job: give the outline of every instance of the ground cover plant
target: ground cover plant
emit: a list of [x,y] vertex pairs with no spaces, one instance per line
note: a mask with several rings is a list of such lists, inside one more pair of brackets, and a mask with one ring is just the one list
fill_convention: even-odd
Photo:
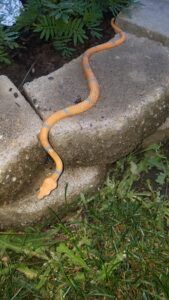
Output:
[[12,231],[0,232],[0,299],[73,299],[158,299],[162,300],[169,299],[169,241],[168,237],[169,221],[169,154],[167,148],[159,145],[153,145],[147,149],[130,155],[114,164],[103,187],[94,196],[81,195],[78,201],[79,209],[73,215],[63,219],[58,216],[56,212],[51,211],[52,218],[41,225],[32,226],[22,231]]
[[11,27],[0,26],[0,63],[10,63],[10,55],[11,51],[19,47],[24,47],[25,39],[42,39],[45,41],[52,41],[54,47],[57,51],[61,52],[63,56],[71,56],[75,50],[76,45],[80,43],[84,43],[90,36],[100,38],[101,36],[101,24],[104,18],[108,13],[115,17],[122,9],[126,9],[138,2],[137,0],[106,0],[102,1],[98,0],[27,0],[23,2],[24,8],[20,16],[18,17],[15,25]]

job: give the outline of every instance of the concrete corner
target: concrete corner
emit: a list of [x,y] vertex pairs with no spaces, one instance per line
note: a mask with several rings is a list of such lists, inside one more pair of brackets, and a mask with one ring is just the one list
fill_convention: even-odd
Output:
[[37,135],[41,126],[41,121],[34,111],[10,80],[5,76],[0,76],[0,148],[0,204],[5,203],[9,201],[13,201],[14,198],[23,185],[27,185],[32,179],[32,173],[36,173],[37,169],[45,159],[46,155],[38,144]]
[[119,24],[123,30],[137,35],[138,36],[143,36],[161,42],[164,46],[169,46],[169,0],[140,0],[140,4],[131,11],[131,16],[129,17],[125,15],[121,14],[118,19]]
[[157,129],[158,130],[153,133],[153,134],[149,136],[144,140],[142,145],[144,148],[152,144],[163,142],[167,142],[165,141],[169,140],[169,118],[167,118],[165,122]]
[[106,168],[103,166],[94,166],[92,167],[87,167],[70,169],[66,169],[62,176],[60,180],[58,189],[54,191],[51,195],[46,198],[42,200],[37,200],[36,196],[37,190],[45,177],[51,172],[50,168],[45,168],[45,174],[43,171],[43,176],[39,177],[35,182],[34,186],[29,189],[29,193],[25,196],[20,195],[20,198],[14,203],[0,207],[0,228],[15,227],[20,227],[24,226],[40,221],[40,220],[48,217],[51,213],[51,211],[60,211],[62,215],[71,211],[73,204],[77,198],[81,193],[90,193],[96,191],[98,187],[103,181],[105,178],[106,172]]

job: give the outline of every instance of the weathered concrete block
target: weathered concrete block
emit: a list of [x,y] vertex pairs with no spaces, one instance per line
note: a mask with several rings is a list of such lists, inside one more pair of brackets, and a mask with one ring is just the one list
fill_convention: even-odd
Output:
[[146,138],[143,142],[143,145],[142,145],[144,148],[152,144],[156,143],[165,142],[169,140],[169,118],[167,118],[165,122],[164,121],[163,125],[158,128],[156,132],[155,132],[151,135]]
[[[96,166],[92,167],[86,167],[74,169],[66,169],[62,176],[60,180],[58,189],[54,191],[51,195],[46,198],[42,200],[37,200],[36,193],[43,179],[39,178],[35,182],[34,186],[31,187],[29,191],[26,195],[20,195],[20,198],[14,203],[6,205],[0,207],[0,226],[2,229],[8,227],[18,227],[25,226],[29,224],[34,223],[44,218],[48,217],[51,213],[51,209],[58,212],[60,210],[62,214],[70,212],[71,208],[75,200],[79,195],[81,193],[91,192],[96,191],[97,187],[102,183],[105,177],[106,172],[106,168],[103,166]],[[49,169],[45,168],[46,173],[45,175],[43,171],[43,177],[49,175],[50,171]],[[65,199],[65,191],[67,185],[66,195]]]
[[27,185],[31,180],[32,173],[36,174],[37,167],[43,162],[46,155],[38,145],[37,134],[40,130],[41,124],[40,118],[36,114],[29,104],[19,92],[10,80],[5,76],[0,76],[0,204],[4,203],[10,199],[12,201],[17,193],[23,185]]
[[119,25],[125,30],[131,33],[133,33],[139,36],[144,36],[149,38],[160,42],[169,47],[169,0],[141,0],[140,2],[141,4],[134,8],[131,12],[132,13],[130,17],[121,14],[118,20]]
[[[128,41],[120,47],[97,54],[91,58],[91,64],[101,86],[101,96],[97,105],[90,110],[78,116],[63,121],[59,123],[51,130],[50,139],[53,146],[60,155],[66,165],[94,165],[100,163],[110,163],[129,153],[148,136],[154,132],[165,120],[169,112],[169,50],[159,43],[151,41],[146,38],[138,38],[132,35],[128,34]],[[55,72],[37,79],[30,83],[25,84],[24,90],[32,105],[36,105],[36,108],[41,116],[45,118],[58,109],[71,105],[80,95],[83,100],[88,95],[88,91],[81,66],[80,58],[71,62]]]

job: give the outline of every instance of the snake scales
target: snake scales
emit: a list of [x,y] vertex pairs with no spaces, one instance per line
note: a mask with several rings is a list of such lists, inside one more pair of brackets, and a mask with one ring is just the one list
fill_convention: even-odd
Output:
[[83,54],[82,64],[84,71],[88,84],[89,90],[89,94],[88,98],[81,102],[77,104],[68,107],[54,113],[44,121],[42,128],[39,134],[39,140],[43,147],[50,156],[54,161],[56,165],[55,171],[50,176],[45,179],[37,195],[38,199],[41,199],[50,194],[52,190],[58,187],[58,181],[63,171],[63,162],[59,156],[51,146],[48,140],[49,131],[55,123],[63,119],[77,115],[89,109],[98,101],[100,93],[100,88],[97,80],[90,66],[89,61],[90,56],[98,52],[116,47],[122,44],[126,40],[126,36],[124,32],[116,25],[114,19],[112,19],[111,24],[112,28],[114,29],[115,33],[119,34],[120,38],[114,41],[110,41],[96,46],[89,49]]

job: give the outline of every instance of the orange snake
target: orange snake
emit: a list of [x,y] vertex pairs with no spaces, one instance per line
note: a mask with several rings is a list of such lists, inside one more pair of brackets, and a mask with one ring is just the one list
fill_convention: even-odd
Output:
[[61,159],[57,153],[54,150],[49,143],[48,138],[49,132],[53,125],[57,122],[68,117],[74,116],[84,112],[91,108],[98,100],[100,93],[100,88],[97,80],[90,66],[89,61],[90,56],[95,53],[99,52],[103,50],[110,49],[118,46],[122,44],[126,40],[126,36],[122,30],[116,25],[114,19],[112,19],[111,24],[115,32],[121,36],[118,40],[112,41],[107,42],[100,45],[95,46],[87,50],[83,55],[82,64],[86,78],[87,78],[89,90],[90,92],[88,98],[81,102],[77,104],[68,107],[54,113],[44,121],[42,128],[39,134],[39,139],[43,147],[50,156],[54,161],[56,165],[56,168],[52,175],[46,178],[43,183],[37,195],[38,199],[41,199],[50,194],[52,190],[58,187],[58,181],[63,171],[63,164]]

